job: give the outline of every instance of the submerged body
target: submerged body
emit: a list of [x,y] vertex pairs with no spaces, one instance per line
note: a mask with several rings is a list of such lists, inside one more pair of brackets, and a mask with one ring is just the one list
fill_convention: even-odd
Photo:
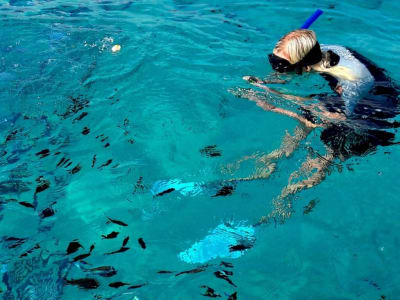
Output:
[[[389,130],[400,126],[398,122],[391,121],[398,113],[400,91],[394,82],[387,76],[383,70],[366,58],[353,50],[338,45],[322,45],[320,54],[318,54],[319,45],[316,41],[315,34],[310,31],[295,31],[287,35],[279,41],[270,60],[274,70],[280,72],[285,69],[294,70],[300,75],[303,71],[316,71],[327,80],[333,92],[322,94],[315,94],[306,98],[284,94],[266,86],[264,81],[254,77],[245,76],[245,80],[271,94],[278,94],[282,99],[296,103],[299,107],[300,113],[286,110],[275,106],[265,101],[265,96],[253,90],[249,90],[235,94],[253,101],[264,110],[276,112],[298,120],[301,124],[296,127],[293,136],[287,133],[279,149],[267,154],[254,154],[240,159],[233,167],[239,168],[241,162],[251,159],[255,160],[257,165],[256,172],[243,180],[250,180],[268,178],[275,169],[279,159],[283,157],[289,157],[314,128],[322,128],[320,135],[321,141],[326,145],[326,152],[323,156],[315,152],[311,154],[298,170],[290,174],[288,186],[284,187],[279,196],[273,200],[274,209],[266,216],[262,217],[259,223],[264,223],[273,220],[283,223],[292,213],[292,203],[293,197],[288,197],[302,190],[310,188],[320,183],[326,176],[328,170],[337,158],[343,161],[353,156],[362,156],[376,150],[377,146],[386,146],[394,144],[395,134]],[[308,104],[308,100],[318,99],[318,104]],[[317,64],[313,62],[314,57],[321,59]],[[308,48],[304,53],[298,52]],[[298,35],[302,36],[296,42]],[[301,57],[306,57],[305,62]]]

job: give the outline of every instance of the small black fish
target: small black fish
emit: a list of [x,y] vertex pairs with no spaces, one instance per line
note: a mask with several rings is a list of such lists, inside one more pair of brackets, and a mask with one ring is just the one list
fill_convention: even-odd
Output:
[[86,135],[90,133],[90,129],[88,127],[84,127],[81,133],[84,135]]
[[164,194],[170,193],[176,190],[174,189],[176,188],[170,188],[166,190],[159,193],[155,195],[156,197],[166,195]]
[[104,277],[111,277],[116,275],[117,273],[117,272],[114,267],[110,266],[100,266],[102,267],[98,267],[89,269],[84,269],[85,272],[90,272],[96,275],[98,275]]
[[40,218],[43,218],[41,219],[46,218],[52,216],[55,214],[55,211],[51,208],[50,207],[45,209],[40,213]]
[[74,121],[79,121],[83,119],[84,117],[88,115],[88,113],[86,112],[82,112],[79,116],[74,119]]
[[60,167],[61,166],[66,162],[66,158],[64,157],[62,158],[61,158],[57,165],[56,166],[56,167]]
[[226,281],[230,284],[236,287],[236,285],[232,282],[228,276],[228,275],[223,272],[219,271],[215,271],[217,272],[214,272],[214,275],[218,278],[222,279]]
[[130,249],[131,248],[125,247],[121,247],[120,249],[109,253],[105,253],[104,255],[110,255],[124,252]]
[[40,160],[41,159],[48,156],[50,154],[50,150],[48,149],[43,149],[45,150],[41,150],[41,151],[36,153],[35,155],[38,156],[40,156]]
[[93,168],[96,162],[96,155],[94,155],[92,161],[92,168]]
[[29,254],[33,252],[35,250],[40,248],[40,246],[41,245],[37,244],[35,246],[19,256],[20,258],[25,257]]
[[102,235],[102,238],[105,239],[112,239],[117,237],[119,233],[120,232],[116,232],[114,231],[106,235]]
[[110,146],[110,143],[107,143],[103,146],[106,148]]
[[161,270],[161,271],[156,272],[159,274],[170,274],[174,272],[172,271]]
[[5,143],[7,143],[9,141],[14,139],[16,134],[18,133],[18,130],[13,130],[6,138]]
[[74,174],[80,171],[82,167],[78,164],[79,165],[77,165],[72,169],[68,172],[71,174]]
[[8,237],[4,239],[6,242],[10,242],[11,245],[8,246],[9,249],[13,249],[18,247],[24,243],[24,242],[28,239],[24,238]]
[[143,177],[141,176],[140,176],[137,181],[136,183],[132,194],[134,194],[139,191],[143,191],[144,189],[143,181]]
[[108,159],[110,160],[107,160],[107,162],[103,164],[99,167],[97,168],[99,169],[103,167],[105,167],[111,164],[112,163],[112,159]]
[[223,186],[216,194],[211,197],[226,196],[227,196],[232,194],[234,190],[234,187],[232,186]]
[[125,244],[127,244],[129,240],[129,236],[127,237],[123,240],[122,248],[123,247],[127,245]]
[[318,202],[319,204],[319,200],[315,199],[313,199],[304,207],[303,214],[307,214],[311,212],[316,205]]
[[66,283],[67,284],[71,285],[75,285],[82,289],[95,289],[99,287],[100,286],[99,282],[95,279],[91,278],[83,278],[81,279],[73,279],[69,280],[65,279]]
[[127,283],[121,282],[120,281],[118,282],[114,282],[109,284],[110,287],[114,288],[118,288],[122,286],[129,285],[131,284]]
[[231,252],[238,251],[242,251],[252,248],[252,245],[248,244],[250,245],[237,244],[239,245],[233,245],[229,247],[229,251]]
[[206,288],[206,290],[205,294],[201,294],[204,296],[210,297],[212,298],[221,297],[221,295],[215,293],[215,290],[207,286],[203,285],[203,286],[200,287],[202,288]]
[[54,156],[61,154],[61,152],[57,151],[59,152],[54,153]]
[[110,223],[111,222],[121,226],[128,226],[127,224],[121,221],[114,219],[112,219],[108,217],[106,218],[110,220],[106,223]]
[[71,254],[75,252],[80,248],[85,248],[76,240],[72,240],[74,241],[70,242],[68,246],[66,251],[66,255],[67,255]]
[[41,180],[41,181],[37,187],[36,186],[35,194],[42,192],[50,187],[50,182],[47,180]]
[[26,207],[33,208],[34,208],[33,204],[27,202],[21,201],[17,203],[19,204]]
[[233,268],[234,267],[232,263],[221,261],[220,265],[228,268]]
[[237,300],[237,292],[235,292],[229,296],[227,300]]
[[192,274],[201,272],[205,271],[205,269],[209,266],[207,265],[203,265],[205,266],[201,266],[197,268],[185,271],[180,272],[175,275],[176,276],[178,276],[184,274]]
[[90,256],[92,251],[93,251],[94,247],[94,243],[90,248],[90,249],[89,253],[78,255],[77,257],[73,258],[73,262],[74,262],[85,259],[86,258]]
[[144,284],[137,285],[133,285],[127,288],[130,289],[135,289],[140,288],[148,284],[146,283],[142,283]]
[[217,150],[216,147],[218,146],[214,145],[210,145],[212,146],[207,146],[204,148],[200,150],[200,153],[208,157],[216,157],[221,156],[221,151]]
[[65,164],[65,168],[68,168],[71,164],[72,166],[72,161],[70,162],[66,165]]
[[146,245],[143,239],[144,238],[140,238],[139,237],[138,242],[140,245],[142,249],[146,249]]

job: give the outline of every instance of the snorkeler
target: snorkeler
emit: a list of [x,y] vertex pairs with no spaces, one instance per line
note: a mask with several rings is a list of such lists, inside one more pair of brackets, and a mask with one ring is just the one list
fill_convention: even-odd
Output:
[[[266,86],[264,80],[249,75],[243,78],[253,85],[267,92],[263,94],[252,90],[240,89],[235,95],[253,101],[260,107],[267,111],[271,111],[285,115],[298,120],[300,124],[295,128],[293,136],[287,133],[279,149],[267,154],[256,154],[244,157],[228,168],[232,170],[239,167],[241,162],[251,159],[255,160],[257,164],[256,172],[251,176],[234,180],[250,180],[268,178],[275,169],[278,159],[291,156],[296,149],[314,128],[322,128],[320,137],[326,149],[324,156],[314,152],[314,157],[308,157],[299,170],[290,175],[288,184],[273,202],[274,208],[271,213],[261,218],[260,223],[272,221],[283,222],[292,214],[292,195],[304,189],[308,189],[320,183],[325,177],[330,166],[334,164],[335,159],[345,160],[353,156],[360,156],[368,154],[379,146],[385,146],[394,144],[394,133],[382,130],[399,127],[399,123],[386,120],[398,115],[399,89],[391,79],[387,77],[383,70],[361,55],[351,49],[335,45],[320,45],[313,30],[299,29],[288,33],[279,40],[269,57],[269,61],[273,69],[280,73],[294,72],[300,75],[304,72],[317,72],[328,81],[333,93],[301,97],[282,93]],[[267,96],[277,95],[282,99],[296,103],[299,107],[299,113],[274,106],[266,101]],[[318,103],[307,104],[316,99]]]

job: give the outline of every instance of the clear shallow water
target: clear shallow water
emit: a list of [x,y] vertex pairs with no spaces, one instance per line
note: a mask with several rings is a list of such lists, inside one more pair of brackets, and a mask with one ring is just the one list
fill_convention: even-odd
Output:
[[[264,226],[235,238],[223,223],[247,228],[271,209],[271,201],[286,183],[289,174],[300,166],[309,153],[304,145],[290,159],[282,161],[269,180],[238,184],[233,194],[227,197],[212,197],[208,194],[186,195],[180,191],[154,197],[151,190],[155,182],[179,178],[182,183],[215,181],[227,177],[219,168],[255,151],[268,152],[278,147],[286,130],[292,131],[297,122],[285,117],[262,111],[252,103],[234,97],[227,90],[239,87],[249,87],[241,78],[245,75],[267,76],[271,71],[265,57],[281,34],[299,26],[316,7],[309,2],[221,2],[217,4],[188,1],[163,2],[95,1],[2,1],[0,8],[0,83],[2,156],[1,161],[1,232],[2,294],[5,299],[22,299],[32,295],[40,299],[90,299],[97,295],[119,299],[202,299],[206,284],[225,299],[237,290],[238,299],[380,299],[381,295],[394,300],[399,293],[398,224],[399,209],[396,162],[400,159],[395,147],[380,148],[366,157],[352,158],[344,163],[342,173],[335,170],[319,186],[299,194],[294,204],[296,212],[285,224]],[[393,1],[354,1],[347,3],[324,1],[318,6],[326,11],[313,27],[322,43],[332,43],[350,46],[374,61],[398,81],[399,45],[395,34],[399,29],[399,5]],[[85,247],[67,257],[72,258],[89,251],[90,245],[95,244],[93,252],[85,261],[91,265],[70,264],[64,254],[69,243],[76,238]],[[254,246],[236,256],[226,254],[226,241],[241,240],[249,233]],[[83,290],[71,285],[63,286],[61,278],[67,274],[67,279],[96,278],[101,286],[93,290]],[[114,266],[119,272],[109,279],[82,270],[106,265]],[[193,265],[181,256],[198,245],[204,245],[206,251]],[[327,86],[316,76],[308,76],[301,79],[307,87],[316,84],[323,90]],[[111,288],[107,284],[118,281],[145,286],[137,289]],[[234,271],[230,277],[236,287],[212,274],[222,269]],[[322,146],[317,132],[308,137],[306,144],[319,151]],[[198,150],[216,144],[221,156],[207,157]],[[197,268],[205,263],[210,265],[203,272],[174,276],[179,272]],[[111,255],[104,254],[118,249],[127,235],[129,251]],[[313,199],[319,200],[312,213],[303,215],[303,207]],[[54,216],[40,219],[41,212],[50,206],[55,212]],[[113,231],[121,232],[116,239],[105,240],[100,237]],[[128,227],[107,223],[107,217],[122,220]],[[47,179],[50,185],[48,189],[35,195],[36,186],[45,184]],[[25,207],[10,199],[34,203],[37,209]],[[48,148],[51,154],[41,159],[35,153]],[[112,44],[122,44],[120,53],[111,53]],[[232,263],[233,269],[219,266],[221,260]],[[147,244],[143,250],[137,241],[141,236]],[[19,246],[9,237],[25,239]],[[222,240],[212,238],[223,228]],[[250,164],[242,170],[244,174],[252,172]],[[157,274],[159,270],[169,270],[175,273]],[[62,158],[69,159],[67,163],[57,166]],[[6,281],[12,289],[13,297],[8,293]],[[81,134],[85,127],[91,129],[87,135]],[[71,175],[77,164],[82,169]],[[83,111],[89,114],[78,121]],[[310,93],[299,88],[298,94]],[[99,167],[111,159],[109,166]]]

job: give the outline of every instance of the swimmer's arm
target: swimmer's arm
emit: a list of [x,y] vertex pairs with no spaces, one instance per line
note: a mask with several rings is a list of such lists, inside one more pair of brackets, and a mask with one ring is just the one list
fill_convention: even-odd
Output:
[[303,101],[312,100],[312,98],[310,97],[303,97],[286,94],[285,94],[281,92],[270,88],[264,85],[266,82],[256,77],[252,76],[244,76],[243,79],[247,81],[251,84],[264,90],[265,91],[278,95],[285,99],[292,101]]
[[305,126],[310,128],[323,127],[322,125],[316,124],[299,115],[298,114],[288,110],[274,106],[258,98],[254,92],[249,92],[245,93],[240,96],[248,99],[248,100],[256,102],[256,105],[260,107],[266,111],[270,111],[278,113],[284,115],[288,116],[297,120],[304,124]]

